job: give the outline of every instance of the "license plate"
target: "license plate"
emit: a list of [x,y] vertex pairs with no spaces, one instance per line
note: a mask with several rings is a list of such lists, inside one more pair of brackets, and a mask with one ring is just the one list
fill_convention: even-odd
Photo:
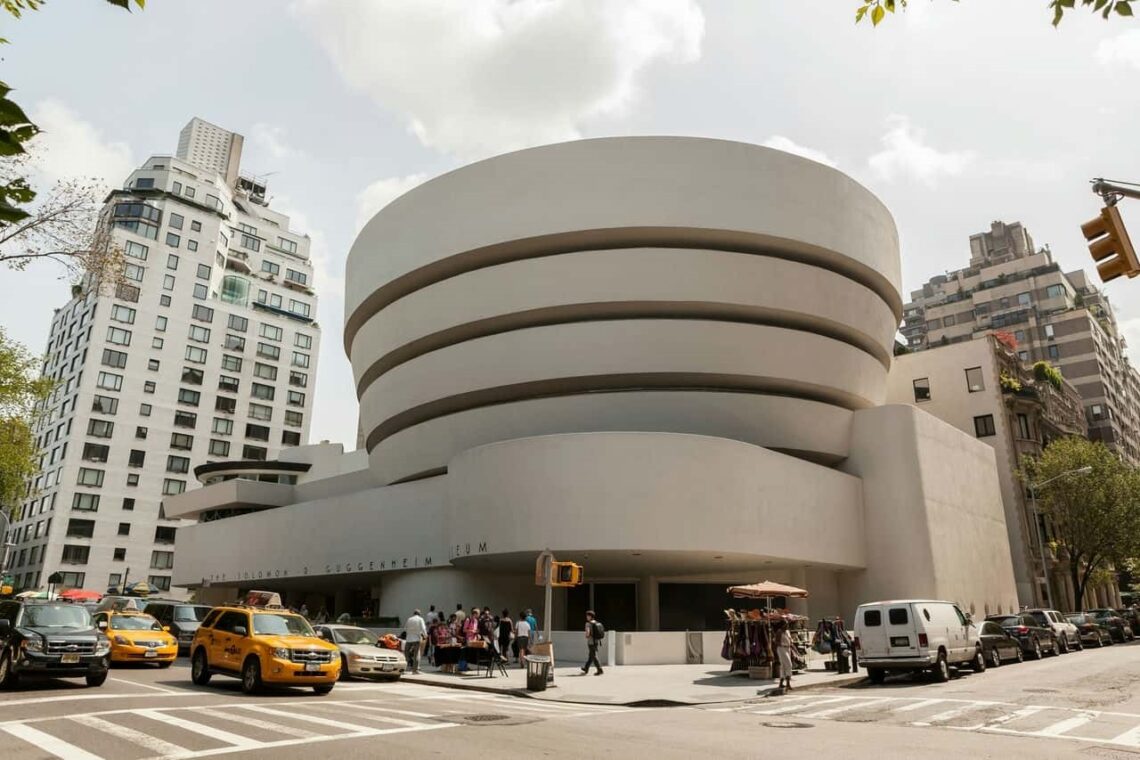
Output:
[[385,672],[389,672],[395,669],[395,666],[390,664],[385,664],[381,666],[381,671]]
[[158,654],[157,651],[152,649],[153,650],[147,650],[144,654],[144,658],[156,658]]
[[81,657],[77,654],[63,654],[61,657],[61,664],[74,664],[79,663]]
[[891,637],[890,641],[890,645],[894,647],[908,647],[910,643],[908,637]]
[[321,665],[318,663],[306,663],[303,669],[307,672],[319,672],[321,669]]

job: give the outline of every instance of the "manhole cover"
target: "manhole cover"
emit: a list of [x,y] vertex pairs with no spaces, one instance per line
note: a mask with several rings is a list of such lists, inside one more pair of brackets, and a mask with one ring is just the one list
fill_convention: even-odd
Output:
[[772,728],[810,728],[815,727],[812,725],[814,724],[790,721],[765,721],[761,725]]
[[465,720],[472,722],[492,722],[505,720],[509,720],[511,716],[498,714],[477,714],[475,715],[465,716]]

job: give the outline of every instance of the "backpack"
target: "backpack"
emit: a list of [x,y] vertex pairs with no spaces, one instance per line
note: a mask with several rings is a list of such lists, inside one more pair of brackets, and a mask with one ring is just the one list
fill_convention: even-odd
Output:
[[598,620],[593,620],[593,639],[596,641],[600,641],[604,639],[605,635],[605,629],[603,624]]

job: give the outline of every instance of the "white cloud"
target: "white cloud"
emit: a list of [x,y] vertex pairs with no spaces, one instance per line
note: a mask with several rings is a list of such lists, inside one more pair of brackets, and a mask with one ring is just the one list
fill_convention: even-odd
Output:
[[273,158],[278,159],[301,156],[301,152],[288,143],[284,128],[264,123],[256,123],[250,128],[249,137],[253,143]]
[[98,128],[83,120],[59,100],[44,100],[36,103],[29,111],[29,116],[43,131],[30,143],[33,170],[45,184],[61,179],[75,177],[96,179],[108,187],[119,187],[136,167],[127,143],[107,140]]
[[1115,37],[1101,41],[1097,50],[1097,60],[1103,64],[1111,66],[1128,66],[1140,70],[1140,30],[1133,29],[1126,31]]
[[887,119],[887,130],[881,139],[884,149],[869,158],[868,163],[873,173],[883,180],[892,181],[901,178],[915,179],[928,186],[934,186],[942,176],[960,176],[975,160],[974,152],[958,150],[941,151],[927,144],[923,132],[913,127],[906,116],[893,115]]
[[834,160],[821,151],[803,146],[782,135],[774,135],[761,143],[765,146],[800,156],[834,168],[838,165]]
[[292,8],[314,32],[347,81],[384,107],[404,113],[409,128],[424,145],[467,159],[538,144],[578,138],[583,123],[590,118],[624,113],[635,102],[640,74],[655,62],[688,63],[700,59],[705,17],[695,0],[466,0],[297,0]]
[[1128,347],[1128,354],[1130,359],[1135,363],[1140,357],[1140,318],[1123,319],[1118,323],[1119,329],[1124,337]]
[[357,212],[356,217],[356,232],[360,231],[363,227],[377,212],[400,196],[421,184],[428,178],[428,174],[418,173],[406,176],[386,178],[375,181],[358,193],[356,197]]

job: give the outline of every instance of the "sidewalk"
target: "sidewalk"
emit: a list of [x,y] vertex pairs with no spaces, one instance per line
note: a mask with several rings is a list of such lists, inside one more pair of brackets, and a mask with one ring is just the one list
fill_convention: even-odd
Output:
[[[418,675],[405,675],[401,681],[460,689],[469,689],[560,702],[617,705],[664,704],[692,705],[745,700],[764,695],[776,686],[776,680],[753,680],[740,673],[728,674],[729,662],[697,665],[644,665],[607,667],[603,676],[582,675],[578,666],[556,667],[554,683],[542,692],[526,692],[525,670],[517,666],[509,667],[505,678],[499,673],[494,679],[483,676],[444,674],[426,671]],[[842,675],[822,670],[809,670],[794,677],[795,691],[849,684],[864,678],[865,672]]]

